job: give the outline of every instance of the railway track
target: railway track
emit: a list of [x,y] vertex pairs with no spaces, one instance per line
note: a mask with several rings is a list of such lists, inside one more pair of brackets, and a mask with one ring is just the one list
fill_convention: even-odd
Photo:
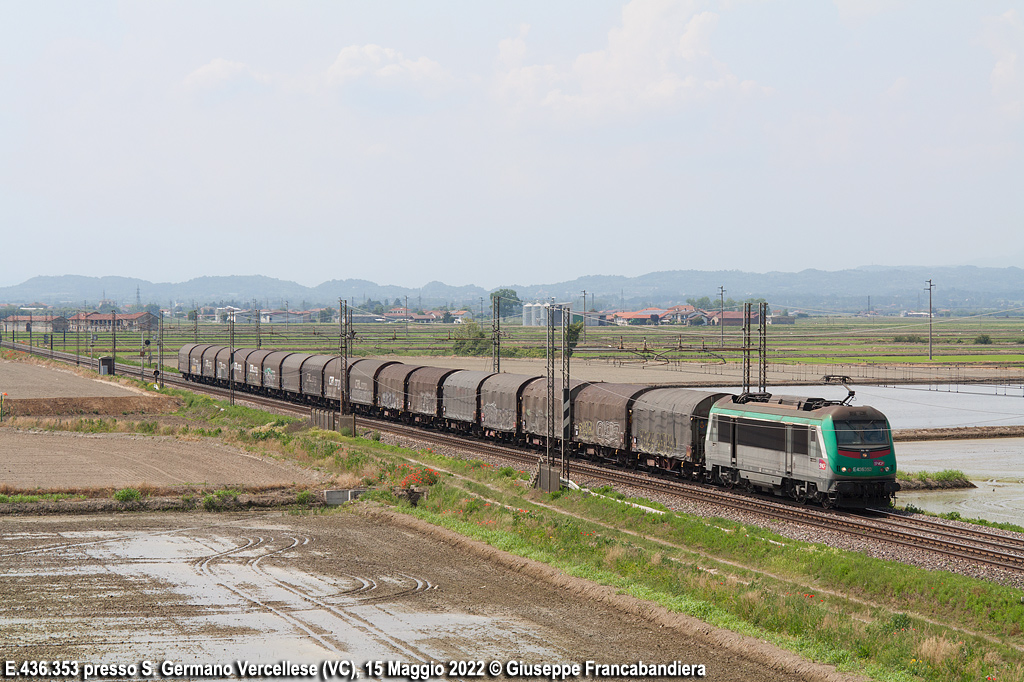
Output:
[[[1024,537],[1010,537],[980,529],[960,527],[926,519],[905,516],[882,510],[868,510],[861,514],[837,510],[826,510],[740,493],[730,492],[699,483],[654,477],[644,472],[622,470],[574,460],[570,466],[573,473],[606,483],[625,485],[644,490],[654,490],[681,499],[713,504],[718,507],[755,513],[772,518],[827,530],[838,531],[869,540],[880,540],[915,549],[928,549],[949,557],[982,563],[1006,570],[1024,573]],[[522,465],[532,466],[537,463],[540,454],[509,447],[476,441],[393,423],[361,418],[362,423],[368,423],[382,432],[501,458]]]
[[[1024,536],[1006,536],[983,529],[957,526],[919,517],[906,516],[877,508],[860,513],[812,508],[789,502],[718,489],[704,484],[653,476],[646,472],[618,469],[592,463],[572,460],[571,472],[596,481],[654,491],[680,499],[711,504],[721,508],[751,513],[825,530],[836,531],[873,541],[882,541],[916,549],[928,549],[944,556],[981,563],[1009,571],[1024,573]],[[541,456],[536,452],[361,416],[359,422],[383,433],[456,449],[470,454],[494,457],[532,469]],[[236,399],[282,414],[306,417],[310,408],[235,390]],[[229,397],[229,389],[191,383],[173,374],[163,376],[165,383],[222,398]],[[34,354],[68,362],[75,362],[75,355],[46,350]],[[126,376],[138,376],[139,368],[129,365],[118,365],[115,371]],[[144,376],[152,380],[152,370]],[[10,343],[0,344],[10,349]]]

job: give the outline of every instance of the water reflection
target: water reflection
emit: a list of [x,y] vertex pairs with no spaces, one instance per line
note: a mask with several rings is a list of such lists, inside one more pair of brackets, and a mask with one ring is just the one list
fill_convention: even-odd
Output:
[[899,469],[909,472],[956,469],[964,472],[978,487],[974,489],[899,493],[896,500],[899,505],[911,504],[923,510],[935,513],[959,512],[964,518],[981,518],[998,522],[1009,522],[1024,526],[1024,438],[1006,438],[957,441],[932,441],[901,443],[897,445],[897,458]]

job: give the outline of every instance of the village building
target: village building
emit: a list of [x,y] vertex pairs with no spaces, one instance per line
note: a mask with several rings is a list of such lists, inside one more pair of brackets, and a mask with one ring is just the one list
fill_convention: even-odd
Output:
[[40,314],[36,315],[13,315],[3,319],[5,333],[29,332],[36,333],[59,333],[68,331],[69,325],[68,319],[62,316]]
[[78,313],[69,319],[69,330],[84,332],[137,331],[153,331],[157,329],[159,318],[151,313],[147,312],[131,313],[109,313],[91,312],[89,313]]

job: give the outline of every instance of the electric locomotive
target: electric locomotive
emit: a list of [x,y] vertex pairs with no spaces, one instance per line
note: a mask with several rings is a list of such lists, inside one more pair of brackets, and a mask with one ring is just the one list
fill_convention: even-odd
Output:
[[890,425],[885,416],[874,408],[815,398],[773,396],[752,402],[743,402],[741,398],[730,396],[717,401],[711,409],[705,449],[705,468],[709,479],[731,488],[737,486],[790,497],[798,501],[816,501],[826,508],[835,506],[852,507],[886,506],[900,487],[895,479],[896,463]]

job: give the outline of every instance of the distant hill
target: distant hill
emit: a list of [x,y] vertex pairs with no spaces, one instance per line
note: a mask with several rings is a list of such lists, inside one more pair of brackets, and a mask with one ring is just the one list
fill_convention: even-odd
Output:
[[[590,306],[602,309],[683,303],[689,298],[718,298],[720,286],[725,288],[725,297],[740,301],[750,298],[766,298],[773,306],[814,310],[854,312],[867,309],[868,301],[876,311],[927,308],[926,279],[935,282],[933,305],[937,308],[973,309],[984,308],[1008,309],[1024,305],[1024,268],[867,266],[833,272],[811,269],[796,273],[686,270],[655,272],[635,277],[592,275],[553,284],[509,285],[523,301],[540,300],[578,301],[586,289]],[[0,304],[26,304],[35,302],[72,307],[95,304],[104,298],[122,305],[135,303],[137,291],[144,303],[198,305],[229,303],[248,308],[255,299],[260,307],[281,307],[286,303],[293,309],[336,305],[341,298],[357,305],[370,298],[391,305],[396,299],[413,307],[468,306],[475,311],[490,292],[478,286],[450,286],[435,280],[415,289],[355,279],[332,280],[313,287],[264,276],[209,276],[178,283],[153,283],[133,277],[36,276],[21,284],[0,289]]]

